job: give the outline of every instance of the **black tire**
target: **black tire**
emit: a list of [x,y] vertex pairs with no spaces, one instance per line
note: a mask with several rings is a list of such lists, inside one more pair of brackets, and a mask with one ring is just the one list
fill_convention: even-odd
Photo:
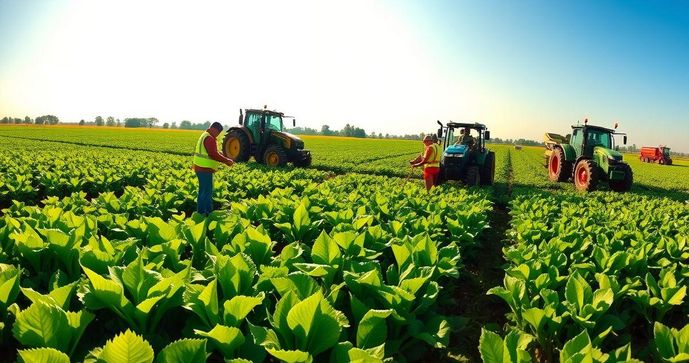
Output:
[[468,166],[466,172],[464,176],[464,183],[465,183],[467,187],[473,187],[479,185],[480,185],[481,180],[480,179],[480,172],[479,167],[475,165],[470,165],[472,166]]
[[580,191],[595,191],[599,182],[598,167],[596,163],[593,160],[587,159],[585,160],[581,160],[576,166],[573,178],[576,189]]
[[283,148],[279,146],[275,145],[270,145],[263,154],[262,160],[267,166],[282,167],[286,166],[288,162],[287,156]]
[[303,168],[308,167],[312,164],[312,157],[309,153],[305,159],[295,160],[293,162],[294,166],[297,167]]
[[223,140],[222,149],[222,154],[236,162],[245,162],[249,160],[251,156],[250,153],[250,148],[251,148],[249,139],[243,131],[235,129],[227,132]]
[[633,172],[631,168],[628,164],[623,164],[622,167],[625,171],[625,178],[621,180],[611,180],[609,183],[611,190],[618,192],[626,192],[630,190],[633,184]]
[[555,147],[548,161],[548,172],[550,180],[556,182],[564,182],[568,180],[571,175],[572,171],[572,163],[565,160],[565,156],[563,150],[559,147]]
[[495,171],[495,155],[492,151],[487,154],[484,165],[481,166],[480,173],[480,181],[481,185],[486,186],[493,185],[494,181]]

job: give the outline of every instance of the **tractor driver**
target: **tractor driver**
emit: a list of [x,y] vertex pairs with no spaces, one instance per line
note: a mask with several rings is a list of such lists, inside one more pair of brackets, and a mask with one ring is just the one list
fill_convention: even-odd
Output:
[[475,140],[472,135],[471,137],[470,130],[467,126],[464,129],[460,131],[460,135],[458,139],[456,144],[467,145],[470,149],[474,147],[475,141]]
[[197,143],[193,159],[193,166],[199,182],[199,191],[197,201],[197,212],[207,216],[213,211],[212,197],[213,193],[213,175],[217,170],[221,162],[228,166],[233,166],[233,160],[225,157],[218,152],[216,137],[223,131],[223,127],[219,122],[214,122],[200,137]]
[[432,136],[426,135],[423,140],[425,147],[424,154],[409,162],[415,167],[424,166],[424,181],[427,191],[431,189],[436,183],[438,174],[440,170],[441,148],[435,141],[434,143]]

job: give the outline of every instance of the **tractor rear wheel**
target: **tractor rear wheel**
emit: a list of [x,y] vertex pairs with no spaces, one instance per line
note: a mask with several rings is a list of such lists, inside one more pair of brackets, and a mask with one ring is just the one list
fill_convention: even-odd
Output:
[[287,165],[288,159],[286,154],[284,150],[280,146],[274,145],[270,145],[266,150],[263,155],[262,161],[268,166],[283,167]]
[[480,179],[481,185],[493,185],[495,173],[495,155],[492,151],[487,154],[484,165],[481,166],[480,173]]
[[558,182],[563,182],[568,180],[571,174],[571,169],[572,167],[571,162],[565,161],[565,156],[563,150],[559,147],[555,147],[549,159],[548,165],[549,177],[551,181]]
[[250,142],[247,136],[243,131],[234,129],[228,132],[223,139],[222,151],[225,156],[237,162],[244,162],[249,160],[250,156]]
[[660,158],[658,162],[660,163],[658,164],[664,165],[665,163],[665,162],[664,158]]
[[597,187],[599,180],[597,165],[593,160],[585,159],[587,160],[581,160],[577,165],[575,169],[574,176],[574,183],[577,190],[584,191],[595,191]]
[[465,175],[464,179],[464,183],[469,187],[477,186],[479,185],[481,181],[480,176],[480,171],[477,165],[470,165],[472,166],[468,166]]
[[631,167],[627,164],[623,164],[622,167],[625,171],[625,175],[624,179],[620,180],[611,180],[609,183],[610,188],[614,191],[619,192],[626,192],[630,190],[632,186],[633,182],[633,173]]
[[294,166],[297,167],[303,168],[308,167],[312,164],[312,157],[309,153],[305,159],[295,160],[293,162]]

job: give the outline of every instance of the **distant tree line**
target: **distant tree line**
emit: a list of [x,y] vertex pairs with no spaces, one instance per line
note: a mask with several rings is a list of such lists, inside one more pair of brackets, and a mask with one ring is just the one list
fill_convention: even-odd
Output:
[[504,140],[500,138],[492,138],[487,142],[495,144],[509,144],[513,145],[532,146],[545,146],[544,142],[541,142],[529,139],[522,139],[524,138],[516,139],[504,139]]
[[27,116],[23,119],[18,118],[6,117],[0,119],[0,124],[34,124],[43,125],[41,124],[50,125],[54,125],[60,122],[58,117],[53,115],[46,115],[35,118],[35,120]]

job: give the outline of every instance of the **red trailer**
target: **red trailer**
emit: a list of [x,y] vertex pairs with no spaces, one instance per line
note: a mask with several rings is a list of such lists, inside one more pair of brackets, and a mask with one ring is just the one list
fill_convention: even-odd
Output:
[[661,164],[670,165],[672,164],[672,160],[670,157],[670,148],[661,146],[657,147],[641,147],[640,153],[639,160],[643,162],[657,163]]

